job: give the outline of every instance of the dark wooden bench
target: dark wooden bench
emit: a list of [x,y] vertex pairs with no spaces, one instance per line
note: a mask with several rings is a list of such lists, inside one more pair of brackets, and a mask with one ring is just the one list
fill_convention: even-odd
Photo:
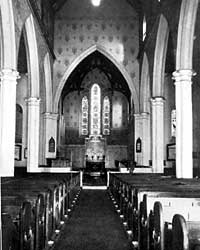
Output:
[[[124,213],[122,215],[126,221],[130,229],[133,233],[133,240],[139,245],[140,249],[149,249],[153,246],[155,247],[155,243],[157,238],[158,238],[154,231],[149,224],[152,219],[153,213],[153,206],[156,200],[158,201],[166,207],[166,204],[169,204],[168,213],[171,212],[171,219],[175,213],[183,211],[183,208],[179,205],[181,201],[187,202],[185,214],[189,211],[189,210],[195,212],[199,211],[199,206],[195,211],[194,204],[199,204],[198,198],[200,197],[200,193],[199,180],[178,180],[174,178],[170,178],[162,177],[159,175],[151,176],[153,175],[140,175],[136,176],[130,175],[113,175],[111,178],[111,191],[114,195],[116,197],[115,191],[112,189],[118,189],[117,193],[120,193],[121,199],[121,206],[118,200],[120,213]],[[154,232],[153,236],[155,237],[152,241],[152,232]]]

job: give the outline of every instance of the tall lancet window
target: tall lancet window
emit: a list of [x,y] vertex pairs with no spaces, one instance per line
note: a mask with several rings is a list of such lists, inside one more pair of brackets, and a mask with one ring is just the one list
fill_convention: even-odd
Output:
[[144,15],[143,20],[143,42],[145,40],[146,36],[146,29],[147,23],[146,22],[146,18]]
[[91,89],[91,135],[100,135],[100,131],[101,117],[101,90],[98,84],[93,84],[93,85]]
[[88,135],[88,100],[87,96],[84,96],[82,99],[82,135]]
[[110,133],[110,101],[107,95],[105,98],[104,96],[103,105],[103,134],[105,135],[109,135]]

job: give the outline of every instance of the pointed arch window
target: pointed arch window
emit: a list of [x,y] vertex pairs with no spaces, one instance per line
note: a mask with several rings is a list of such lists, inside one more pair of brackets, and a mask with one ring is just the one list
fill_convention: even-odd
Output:
[[103,134],[105,135],[109,135],[110,133],[110,101],[108,97],[109,96],[105,96],[103,102]]
[[98,84],[93,84],[91,90],[91,135],[100,135],[101,113],[101,90]]
[[146,36],[146,29],[147,23],[146,22],[146,18],[144,15],[143,20],[143,42],[145,40]]
[[82,99],[82,135],[88,135],[88,100],[87,96],[84,96]]

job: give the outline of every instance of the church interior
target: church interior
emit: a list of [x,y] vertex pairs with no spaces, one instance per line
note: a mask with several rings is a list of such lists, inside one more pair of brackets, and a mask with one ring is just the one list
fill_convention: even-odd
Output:
[[199,108],[200,98],[200,7],[199,0],[29,0],[0,0],[0,246],[0,250],[170,250],[200,250],[200,116]]

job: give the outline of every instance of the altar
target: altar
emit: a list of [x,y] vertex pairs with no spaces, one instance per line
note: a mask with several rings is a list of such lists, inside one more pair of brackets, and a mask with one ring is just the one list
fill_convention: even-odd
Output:
[[105,157],[106,144],[106,140],[102,136],[98,135],[100,136],[89,136],[91,137],[85,139],[85,161],[84,172],[83,181],[90,182],[97,184],[103,183],[104,185],[104,179],[106,181]]

